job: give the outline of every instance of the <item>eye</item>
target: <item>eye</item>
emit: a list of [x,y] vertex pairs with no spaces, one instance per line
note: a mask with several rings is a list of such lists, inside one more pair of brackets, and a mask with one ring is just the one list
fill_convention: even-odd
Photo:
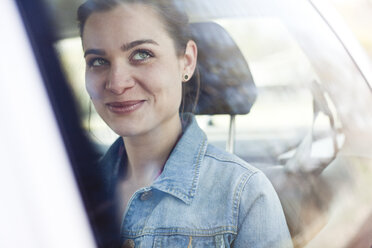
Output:
[[104,60],[106,59],[100,58],[93,58],[95,59],[91,59],[88,64],[89,67],[100,67],[108,64],[108,61]]
[[130,59],[135,62],[139,62],[144,61],[152,57],[153,57],[153,55],[150,51],[144,50],[138,50],[134,52]]

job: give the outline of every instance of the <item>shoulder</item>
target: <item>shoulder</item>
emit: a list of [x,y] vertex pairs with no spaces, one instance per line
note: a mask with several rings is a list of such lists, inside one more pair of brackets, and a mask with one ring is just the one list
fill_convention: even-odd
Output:
[[[216,194],[221,194],[220,200],[226,204],[226,202],[231,202],[232,216],[233,223],[237,231],[237,236],[235,240],[235,246],[240,247],[292,247],[291,240],[282,208],[278,197],[269,179],[258,169],[236,156],[213,146],[208,144],[203,165],[205,173],[202,180],[209,181],[213,181],[212,186],[218,189]],[[209,193],[211,196],[215,193]]]
[[276,204],[278,199],[274,190],[270,182],[262,172],[237,156],[227,152],[212,145],[208,145],[204,157],[200,170],[199,190],[201,194],[207,194],[209,199],[212,199],[216,202],[225,202],[221,208],[226,207],[231,213],[232,224],[238,226],[239,221],[256,202],[261,200],[262,196],[265,202],[258,204],[263,208],[273,200]]
[[225,172],[229,171],[232,173],[236,173],[237,175],[246,174],[250,176],[257,173],[260,173],[260,170],[253,166],[248,163],[237,156],[212,145],[208,144],[205,154],[204,158],[205,162],[204,166],[213,166],[213,169],[217,170],[221,170]]
[[263,172],[235,155],[218,148],[212,145],[208,145],[204,157],[200,172],[200,178],[201,184],[207,183],[213,185],[213,187],[218,188],[220,192],[229,198],[237,204],[236,207],[241,202],[241,198],[248,198],[253,202],[259,196],[263,195],[275,193],[271,184]]
[[[238,207],[242,202],[248,209],[250,205],[254,204],[257,199],[264,200],[265,203],[261,206],[275,202],[275,206],[279,202],[278,197],[272,184],[263,172],[235,155],[218,148],[212,145],[208,145],[205,155],[201,171],[203,171],[202,180],[210,181],[214,181],[214,185],[220,185],[222,192],[226,190],[230,192],[232,199]],[[278,207],[281,208],[279,203]]]

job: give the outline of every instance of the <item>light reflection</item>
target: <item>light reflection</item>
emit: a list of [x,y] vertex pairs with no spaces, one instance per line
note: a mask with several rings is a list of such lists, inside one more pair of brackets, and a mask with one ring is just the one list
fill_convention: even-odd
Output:
[[[340,247],[352,241],[353,235],[369,213],[372,193],[370,189],[370,181],[372,177],[371,156],[372,105],[371,92],[345,50],[322,20],[309,6],[305,1],[268,1],[235,1],[228,2],[224,1],[216,1],[211,4],[204,1],[198,4],[192,1],[186,1],[192,21],[214,20],[225,28],[237,44],[248,64],[259,95],[249,114],[237,116],[236,153],[244,159],[266,170],[278,190],[282,190],[281,200],[286,209],[288,219],[294,230],[296,243],[300,246],[310,241],[307,247]],[[311,84],[315,81],[319,83],[333,115],[336,119],[336,129],[342,134],[337,137],[341,150],[336,159],[327,166],[321,177],[305,174],[290,174],[273,166],[277,165],[282,166],[293,156],[313,124],[314,113],[313,108],[314,93],[311,89]],[[88,105],[89,99],[84,89],[84,63],[82,59],[80,38],[61,40],[57,46],[67,74],[82,106],[85,127],[89,125],[96,141],[105,145],[111,144],[116,137],[93,111],[89,122]],[[331,141],[329,118],[322,114],[314,123],[314,132],[315,142],[312,142],[310,157],[322,157],[329,158],[335,152]],[[227,137],[230,116],[226,115],[197,116],[198,121],[212,143],[224,148]],[[323,233],[318,232],[324,227]]]

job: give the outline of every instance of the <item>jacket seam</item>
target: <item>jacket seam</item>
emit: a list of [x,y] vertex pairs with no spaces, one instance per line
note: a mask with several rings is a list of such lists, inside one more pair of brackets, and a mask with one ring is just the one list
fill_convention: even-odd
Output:
[[[143,236],[149,235],[158,236],[181,235],[189,235],[197,237],[210,237],[218,235],[225,234],[229,233],[235,235],[237,234],[236,228],[233,226],[222,226],[218,229],[224,228],[226,230],[220,230],[215,232],[203,229],[191,229],[191,230],[187,228],[177,228],[177,231],[171,231],[166,229],[172,229],[170,228],[165,228],[164,232],[160,231],[158,231],[162,229],[156,228],[146,228],[140,231],[133,234],[131,234],[125,233],[120,236],[123,238],[137,238]],[[207,232],[205,233],[202,232]]]
[[191,195],[187,197],[190,198],[194,197],[196,190],[196,185],[199,179],[198,174],[199,176],[200,167],[203,160],[203,150],[205,150],[206,144],[206,138],[204,137],[201,145],[200,146],[197,157],[196,158],[194,161],[194,176],[192,186],[189,194]]
[[236,189],[234,193],[234,200],[233,207],[234,205],[233,214],[235,220],[235,224],[236,230],[238,230],[239,218],[239,212],[241,200],[241,196],[243,191],[244,191],[245,187],[254,175],[258,173],[258,171],[251,173],[247,173],[243,174],[240,180],[240,182]]
[[252,173],[256,173],[258,171],[254,169],[252,169],[244,165],[245,162],[243,162],[243,163],[239,161],[226,158],[221,158],[214,156],[216,155],[206,153],[205,156],[208,157],[212,158],[220,162],[228,162],[236,164]]

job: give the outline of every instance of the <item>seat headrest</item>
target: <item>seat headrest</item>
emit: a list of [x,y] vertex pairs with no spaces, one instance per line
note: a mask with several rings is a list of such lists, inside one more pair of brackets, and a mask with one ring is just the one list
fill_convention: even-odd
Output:
[[[199,100],[196,106],[195,114],[205,115],[226,114],[233,115],[249,113],[252,106],[256,99],[257,91],[248,65],[237,45],[223,27],[216,23],[209,22],[205,23],[191,23],[192,38],[197,43],[198,49],[198,60],[197,69],[200,74],[200,93]],[[195,84],[197,76],[195,74],[188,84],[186,84],[186,95],[192,96],[196,94]],[[185,111],[190,111],[193,105],[189,102],[185,107]]]

